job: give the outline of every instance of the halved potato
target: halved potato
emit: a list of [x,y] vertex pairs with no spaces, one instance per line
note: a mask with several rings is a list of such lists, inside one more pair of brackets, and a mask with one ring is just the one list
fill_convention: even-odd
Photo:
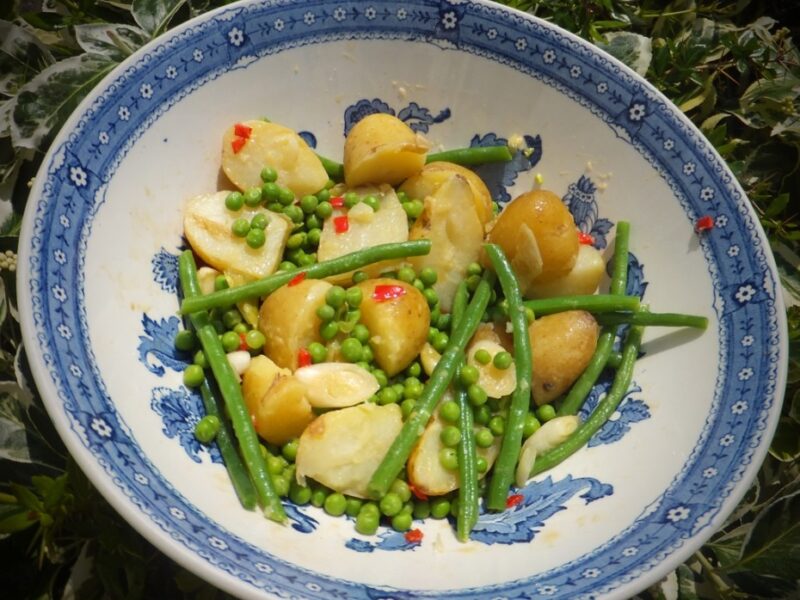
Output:
[[[391,377],[409,365],[420,352],[427,339],[430,323],[430,310],[423,294],[412,285],[395,279],[382,278],[365,280],[355,286],[361,289],[363,298],[360,307],[362,323],[370,330],[370,344],[377,364]],[[389,299],[375,298],[375,291],[380,286],[396,286],[404,291],[403,295]]]
[[[279,265],[286,241],[290,233],[291,223],[287,217],[261,208],[244,207],[238,211],[231,211],[225,207],[225,198],[231,192],[222,191],[214,193],[197,196],[187,202],[184,212],[184,233],[192,248],[203,261],[220,271],[240,274],[250,280],[264,277],[273,273]],[[268,218],[265,244],[259,248],[252,248],[242,239],[232,234],[231,225],[238,217],[250,220],[258,213],[265,214]]]
[[528,328],[532,349],[533,376],[532,381],[532,395],[535,403],[539,405],[551,402],[567,390],[586,368],[594,353],[599,333],[599,326],[593,316],[588,312],[575,310],[549,315],[536,319]]
[[483,242],[484,234],[483,226],[472,201],[473,193],[467,180],[459,174],[451,173],[448,179],[440,185],[433,194],[425,197],[423,212],[413,225],[408,239],[431,239],[432,247],[428,255],[409,258],[409,262],[419,271],[426,267],[433,268],[439,277],[433,287],[439,298],[441,310],[449,313],[457,286],[465,277],[468,266],[479,259]]
[[351,128],[345,141],[344,152],[344,164],[345,182],[350,187],[368,184],[386,183],[395,186],[421,170],[425,163],[426,154],[431,144],[421,135],[416,133],[398,118],[388,114],[376,113],[363,118]]
[[475,354],[480,350],[486,350],[492,358],[499,352],[505,351],[504,347],[499,343],[487,339],[471,343],[467,351],[467,363],[476,367],[479,373],[479,379],[478,383],[486,392],[490,398],[499,398],[511,394],[516,387],[516,370],[512,367],[505,369],[499,369],[490,362],[485,365],[478,362],[475,358]]
[[519,280],[523,294],[527,295],[532,283],[544,283],[564,276],[574,267],[577,258],[579,246],[578,236],[573,217],[557,195],[549,191],[538,189],[520,195],[507,205],[494,223],[488,235],[488,240],[501,246],[512,265]]
[[327,362],[308,366],[298,369],[294,376],[306,386],[306,397],[312,406],[316,408],[342,408],[355,405],[364,402],[377,392],[380,386],[374,375],[363,368],[351,363],[335,362]]
[[605,265],[601,253],[592,246],[581,244],[578,253],[575,265],[566,275],[548,282],[540,282],[536,281],[528,288],[528,296],[534,298],[543,298],[567,295],[594,294],[604,274]]
[[402,417],[399,405],[393,404],[382,406],[366,403],[355,406],[329,412],[318,417],[300,436],[295,463],[297,481],[304,485],[307,476],[336,491],[360,498],[367,498],[367,484],[402,427]]
[[[348,231],[341,233],[336,232],[334,218],[349,213],[344,209],[334,211],[334,215],[326,220],[321,232],[317,255],[320,261],[329,260],[353,252],[386,243],[407,241],[409,233],[407,216],[393,189],[386,184],[379,187],[368,187],[351,190],[361,196],[374,195],[379,199],[379,210],[373,213],[367,205],[360,203],[348,212],[357,213],[348,219]],[[379,262],[362,269],[371,277],[378,277],[381,272],[397,268],[402,260]],[[335,284],[345,284],[350,281],[352,273],[345,273],[327,278]],[[356,215],[359,210],[372,212],[371,218],[360,218]]]
[[320,191],[328,182],[328,175],[315,153],[295,131],[281,125],[261,120],[250,120],[240,124],[251,129],[250,133],[237,152],[233,150],[241,143],[234,143],[237,138],[235,124],[223,134],[222,169],[233,184],[244,191],[254,186],[262,186],[260,174],[262,169],[268,166],[274,168],[278,173],[277,183],[292,190],[298,197]]
[[331,284],[322,280],[307,279],[295,285],[285,285],[269,295],[262,305],[259,312],[259,328],[266,338],[264,353],[279,366],[295,370],[298,365],[298,353],[300,349],[307,348],[310,343],[322,341],[319,331],[322,322],[316,314],[316,309],[325,303],[325,296]]
[[408,179],[400,186],[399,190],[405,192],[411,198],[421,199],[434,194],[439,187],[454,173],[463,177],[469,185],[472,192],[472,200],[481,223],[484,225],[492,219],[493,211],[491,194],[482,179],[473,171],[467,168],[453,163],[443,161],[426,164],[418,174]]

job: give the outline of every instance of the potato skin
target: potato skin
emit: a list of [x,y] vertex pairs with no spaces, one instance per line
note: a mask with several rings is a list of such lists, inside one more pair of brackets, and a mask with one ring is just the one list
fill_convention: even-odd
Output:
[[543,283],[566,275],[573,267],[576,261],[579,248],[578,234],[573,217],[557,195],[550,191],[538,189],[520,195],[506,206],[493,225],[488,235],[488,241],[500,245],[516,270],[515,259],[529,243],[522,234],[523,226],[527,226],[535,238],[542,259],[541,272],[537,274],[529,272],[516,272],[525,295],[534,282]]
[[577,295],[585,294],[589,295],[595,293],[602,278],[605,273],[605,262],[600,252],[592,246],[581,244],[578,253],[576,262],[572,269],[565,275],[547,282],[535,282],[528,290],[528,296],[534,298],[545,298],[558,296]]
[[259,328],[266,338],[264,353],[279,366],[295,370],[298,365],[298,351],[302,348],[306,348],[310,343],[322,341],[319,331],[322,322],[316,314],[316,309],[325,302],[325,295],[332,284],[325,281],[307,279],[293,286],[285,285],[269,295],[262,305],[259,312]]
[[600,328],[593,316],[585,311],[565,311],[536,319],[529,327],[529,337],[532,347],[533,376],[532,387],[533,399],[537,405],[549,403],[565,392],[586,368],[594,353]]
[[[419,353],[426,342],[430,323],[430,310],[423,294],[412,285],[395,279],[386,278],[364,280],[356,286],[362,291],[363,299],[360,306],[361,320],[371,333],[370,344],[377,364],[390,376],[395,375],[410,364]],[[381,285],[400,286],[405,290],[405,294],[397,298],[380,301],[372,297],[376,287]]]
[[425,157],[430,145],[424,137],[410,129],[403,121],[392,115],[377,113],[365,117],[356,123],[349,132],[345,141],[344,152],[344,161],[345,181],[348,187],[352,187],[371,183],[375,184],[386,183],[394,186],[421,170],[425,163]]

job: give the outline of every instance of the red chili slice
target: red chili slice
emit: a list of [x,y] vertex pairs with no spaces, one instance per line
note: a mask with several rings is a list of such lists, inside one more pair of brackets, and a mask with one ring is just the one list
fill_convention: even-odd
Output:
[[301,348],[298,352],[298,368],[303,367],[310,366],[312,363],[310,352],[305,348]]
[[234,127],[234,132],[235,136],[240,137],[246,139],[250,137],[253,128],[240,123],[236,123]]
[[238,154],[244,146],[247,140],[246,138],[242,137],[237,137],[232,140],[231,145],[234,154]]
[[240,340],[239,350],[248,350],[248,346],[246,342],[246,334],[242,333],[239,334]]
[[341,196],[337,196],[336,197],[332,197],[329,201],[332,207],[337,208],[342,208],[344,205],[344,198]]
[[289,281],[288,286],[291,287],[296,285],[300,283],[306,279],[307,273],[303,271],[299,273]]
[[508,497],[506,503],[506,508],[511,508],[521,503],[524,499],[523,495],[519,494],[515,494]]
[[406,290],[403,286],[397,285],[377,285],[372,294],[373,301],[381,302],[398,298],[403,296],[406,294]]
[[428,499],[428,498],[427,494],[426,494],[417,488],[413,484],[409,484],[409,488],[413,495],[418,499],[424,501]]
[[333,218],[334,228],[336,233],[341,234],[347,232],[349,229],[349,220],[347,214],[342,216],[338,216]]
[[418,529],[414,529],[407,531],[404,535],[405,540],[410,543],[419,543],[423,540],[424,535],[422,531]]
[[582,232],[578,232],[578,239],[580,244],[585,245],[594,245],[594,239],[592,235],[587,233]]
[[708,215],[704,215],[697,220],[695,224],[695,231],[699,233],[713,229],[714,225],[714,221],[712,217]]

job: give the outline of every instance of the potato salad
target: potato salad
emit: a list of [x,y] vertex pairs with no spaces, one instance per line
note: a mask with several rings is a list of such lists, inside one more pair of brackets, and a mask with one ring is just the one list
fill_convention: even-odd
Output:
[[[283,502],[316,506],[333,516],[348,516],[360,534],[372,535],[385,525],[419,541],[418,520],[453,518],[457,537],[465,542],[481,511],[502,511],[513,505],[513,488],[578,451],[612,414],[629,387],[643,329],[655,315],[626,293],[629,226],[618,222],[610,289],[597,293],[607,261],[578,230],[569,211],[555,193],[539,187],[521,194],[500,211],[483,180],[465,165],[511,159],[508,147],[474,148],[431,154],[431,143],[394,116],[373,113],[354,125],[345,139],[342,165],[316,154],[295,131],[267,120],[235,122],[222,136],[221,165],[229,187],[187,200],[182,224],[189,249],[180,256],[181,310],[187,323],[174,342],[187,359],[183,383],[200,390],[207,413],[195,430],[199,441],[218,445],[241,504],[280,522],[285,519]],[[615,384],[584,422],[575,415],[604,368],[614,372]],[[705,327],[703,317],[661,315],[661,324]],[[612,351],[620,327],[621,353]]]

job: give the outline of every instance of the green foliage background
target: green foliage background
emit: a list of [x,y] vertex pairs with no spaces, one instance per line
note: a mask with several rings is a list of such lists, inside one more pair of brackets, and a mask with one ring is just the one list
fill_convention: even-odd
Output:
[[[0,585],[4,598],[220,598],[226,596],[180,568],[140,537],[107,505],[68,456],[40,403],[27,370],[15,308],[15,268],[19,226],[31,178],[59,127],[88,91],[132,52],[167,29],[226,2],[214,0],[8,0],[0,4]],[[643,598],[713,599],[800,597],[800,155],[800,57],[796,45],[799,18],[793,2],[757,0],[715,1],[675,0],[507,0],[506,4],[549,20],[601,46],[642,73],[688,115],[724,157],[747,192],[768,235],[779,266],[787,300],[790,342],[789,378],[781,421],[768,458],[746,497],[721,531],[663,582],[639,596]]]

